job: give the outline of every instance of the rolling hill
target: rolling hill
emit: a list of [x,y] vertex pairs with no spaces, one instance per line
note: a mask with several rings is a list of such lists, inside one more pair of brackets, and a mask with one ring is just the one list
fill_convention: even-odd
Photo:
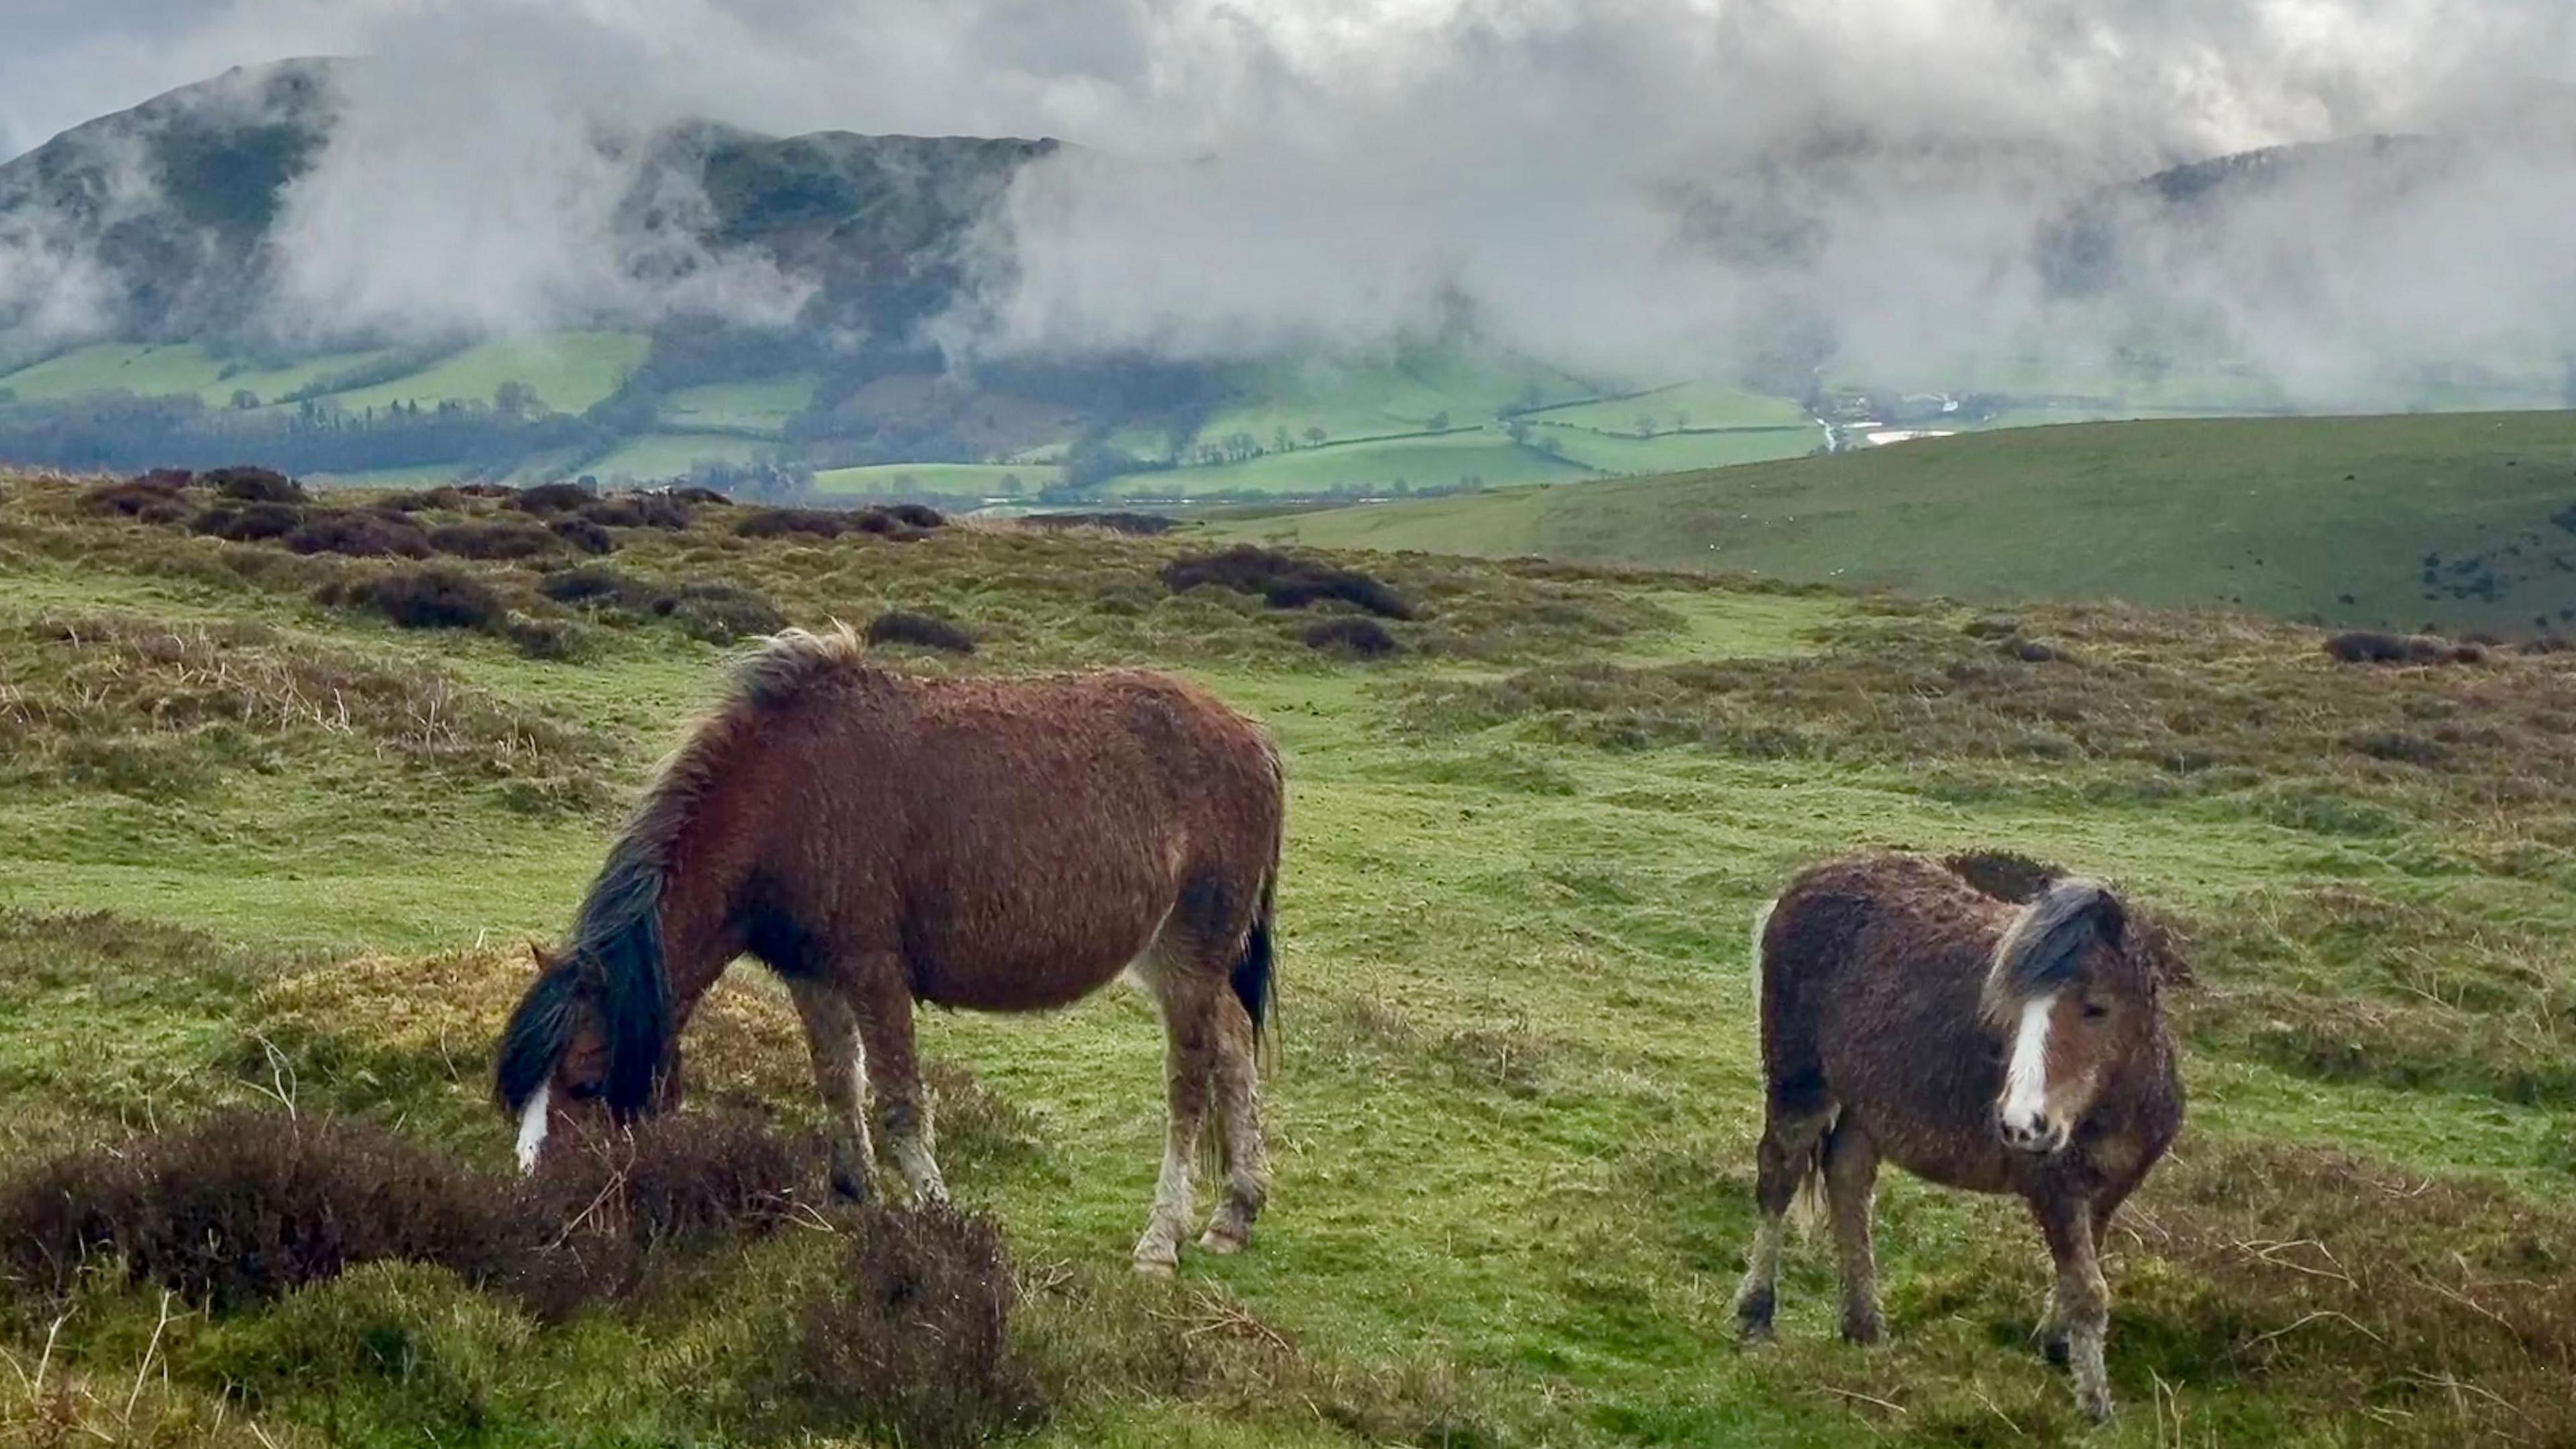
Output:
[[2576,412],[2309,419],[2221,419],[2058,425],[1912,442],[1888,448],[1642,479],[1222,521],[1213,526],[1227,536],[1321,546],[1424,550],[1734,572],[1998,601],[2038,598],[2117,598],[2145,604],[2234,606],[2280,616],[2403,628],[2424,624],[2525,633],[2576,622]]

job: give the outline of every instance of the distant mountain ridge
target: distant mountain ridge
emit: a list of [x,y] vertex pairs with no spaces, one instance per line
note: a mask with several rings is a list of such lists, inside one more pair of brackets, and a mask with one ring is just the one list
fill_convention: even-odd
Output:
[[[0,258],[13,251],[71,267],[85,262],[108,335],[160,341],[219,339],[256,324],[277,264],[274,228],[289,187],[310,171],[330,141],[363,60],[301,59],[228,72],[79,126],[0,166]],[[948,304],[962,283],[957,250],[969,230],[990,212],[1021,166],[1055,152],[1059,143],[1044,139],[884,136],[831,132],[780,138],[704,120],[667,127],[647,137],[616,220],[640,239],[674,225],[710,255],[754,254],[814,289],[801,325],[896,333]],[[675,216],[665,202],[673,183],[706,206]],[[649,266],[669,250],[635,245],[632,265]],[[16,321],[0,311],[0,332]]]

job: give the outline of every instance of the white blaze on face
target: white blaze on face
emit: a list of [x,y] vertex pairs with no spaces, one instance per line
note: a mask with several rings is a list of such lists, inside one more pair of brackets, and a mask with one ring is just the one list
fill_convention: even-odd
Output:
[[533,1170],[549,1129],[548,1113],[550,1084],[541,1082],[523,1108],[516,1147],[518,1164],[523,1173]]
[[2008,1133],[2037,1136],[2046,1118],[2047,1094],[2047,1054],[2055,992],[2024,1002],[2007,1070],[2005,1090],[2000,1113],[2001,1124]]

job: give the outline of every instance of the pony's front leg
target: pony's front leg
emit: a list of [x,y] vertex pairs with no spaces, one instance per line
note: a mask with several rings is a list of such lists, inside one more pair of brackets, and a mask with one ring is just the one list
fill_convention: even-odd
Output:
[[1192,1164],[1208,1109],[1216,1048],[1210,984],[1166,966],[1146,974],[1161,1005],[1167,1033],[1166,1073],[1168,1109],[1166,1147],[1148,1222],[1132,1253],[1138,1272],[1167,1277],[1177,1268],[1180,1240],[1188,1233],[1194,1210]]
[[2063,1333],[2065,1361],[2071,1372],[2079,1405],[2094,1422],[2106,1421],[2114,1412],[2104,1359],[2108,1312],[2108,1290],[2098,1262],[2094,1238],[2092,1203],[2071,1194],[2035,1200],[2030,1204],[2051,1249],[2057,1274],[2042,1341],[2052,1332]]
[[831,1149],[831,1187],[838,1196],[864,1203],[873,1198],[872,1174],[873,1154],[866,1114],[867,1062],[858,1022],[849,1001],[835,985],[811,979],[790,978],[789,992],[804,1026],[818,1091],[828,1112]]
[[935,1138],[933,1107],[920,1079],[915,1040],[913,1002],[905,977],[881,976],[861,988],[860,1028],[867,1047],[869,1074],[889,1155],[906,1182],[916,1203],[945,1203],[949,1195],[934,1154]]

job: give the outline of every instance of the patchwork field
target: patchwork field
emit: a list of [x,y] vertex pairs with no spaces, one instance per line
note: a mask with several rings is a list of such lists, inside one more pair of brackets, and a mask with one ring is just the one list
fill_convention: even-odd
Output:
[[[560,932],[636,784],[718,682],[740,632],[918,609],[971,629],[973,657],[885,648],[889,668],[1002,672],[1139,662],[1188,672],[1274,730],[1293,784],[1282,923],[1283,1035],[1265,1092],[1279,1182],[1249,1252],[1146,1283],[1125,1270],[1160,1150],[1160,1028],[1127,989],[1038,1019],[925,1014],[951,1186],[1008,1246],[1008,1327],[973,1361],[921,1343],[870,1371],[914,1397],[830,1399],[818,1360],[887,1223],[812,1212],[649,1260],[632,1288],[561,1314],[458,1266],[375,1263],[250,1301],[196,1302],[101,1257],[60,1297],[15,1269],[0,1293],[0,1441],[235,1444],[959,1442],[958,1420],[923,1417],[994,1375],[1028,1395],[979,1427],[1045,1445],[2316,1444],[2554,1443],[2576,1434],[2576,743],[2576,656],[2498,652],[2475,664],[2373,669],[2330,662],[2313,632],[2229,614],[2032,605],[2010,616],[1709,578],[1419,556],[1345,557],[1409,599],[1417,618],[1381,621],[1400,652],[1366,663],[1301,642],[1318,615],[1208,585],[1175,595],[1158,571],[1202,542],[978,525],[819,537],[708,506],[683,522],[586,504],[611,552],[590,558],[525,511],[448,494],[403,503],[443,556],[425,563],[199,537],[218,501],[16,477],[0,501],[0,1213],[23,1213],[39,1162],[85,1144],[152,1145],[230,1106],[298,1142],[352,1122],[434,1150],[437,1173],[506,1173],[509,1135],[485,1103],[494,1031],[527,976],[520,942]],[[1747,1237],[1759,1097],[1744,936],[1749,913],[1801,862],[1864,845],[2005,847],[2111,875],[2188,933],[2198,983],[2173,997],[2193,1108],[2186,1137],[2111,1235],[2113,1427],[2089,1432],[2033,1345],[2045,1260],[2019,1209],[1892,1178],[1882,1184],[1883,1349],[1836,1344],[1825,1245],[1792,1245],[1777,1347],[1739,1352],[1726,1306]],[[780,991],[745,963],[690,1030],[691,1122],[747,1112],[792,1139],[815,1121],[804,1055]],[[454,628],[394,628],[424,596],[451,600]],[[359,535],[320,504],[294,506],[306,537]],[[516,562],[464,557],[536,533]]]
[[2528,412],[2355,418],[2187,420],[2027,428],[1570,490],[1536,490],[1247,520],[1222,526],[1236,536],[1336,547],[1407,548],[1715,571],[1742,570],[1792,580],[1894,588],[1979,599],[2116,598],[2153,605],[2208,605],[2369,625],[2536,632],[2576,623],[2576,412]]

